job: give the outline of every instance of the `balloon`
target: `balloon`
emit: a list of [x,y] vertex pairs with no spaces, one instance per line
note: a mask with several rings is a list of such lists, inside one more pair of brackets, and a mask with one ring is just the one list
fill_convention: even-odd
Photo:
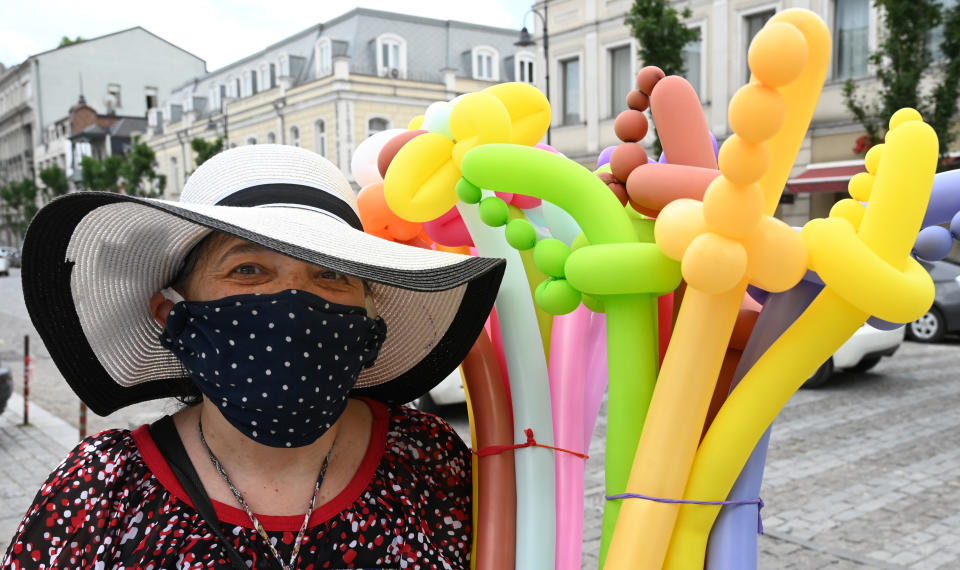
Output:
[[703,111],[689,112],[690,109],[701,109],[700,97],[694,88],[681,76],[670,76],[659,80],[650,94],[652,114],[663,148],[669,151],[669,155],[672,163],[711,169],[717,169],[716,156],[710,142],[710,133]]
[[[807,309],[754,365],[724,404],[698,450],[684,496],[708,500],[725,497],[758,440],[792,393],[873,314],[892,321],[909,322],[923,314],[933,301],[934,288],[929,276],[909,254],[925,212],[937,163],[938,145],[934,130],[920,120],[917,112],[903,109],[892,116],[879,164],[867,163],[868,174],[874,178],[867,208],[858,231],[844,218],[835,217],[810,221],[801,232],[811,251],[811,267],[827,285]],[[715,506],[698,506],[694,510],[685,505],[680,510],[667,567],[686,568],[702,566],[705,547],[705,535],[718,512]]]
[[384,192],[389,208],[404,219],[423,222],[435,219],[450,210],[457,203],[457,197],[454,189],[461,174],[450,158],[454,142],[442,135],[434,133],[427,133],[412,139],[400,149],[391,164],[384,181]]
[[[549,383],[543,346],[541,342],[532,300],[518,253],[504,242],[501,229],[488,227],[481,222],[476,206],[461,203],[458,208],[480,253],[485,256],[507,258],[507,265],[496,303],[510,379],[510,390],[514,408],[514,435],[517,444],[525,429],[532,429],[538,442],[552,445],[554,440],[549,399]],[[515,453],[517,497],[517,535],[516,568],[554,570],[555,521],[555,465],[552,451],[537,447],[519,450]]]
[[[574,215],[591,243],[569,254],[568,264],[572,264],[575,256],[580,257],[585,265],[591,265],[588,250],[610,245],[610,250],[601,249],[609,262],[600,267],[609,280],[627,282],[618,276],[621,267],[634,262],[631,258],[639,254],[645,259],[663,260],[662,266],[673,278],[664,280],[663,271],[648,271],[629,283],[631,288],[627,294],[609,294],[602,297],[606,310],[610,388],[606,461],[607,492],[618,492],[624,487],[631,457],[644,421],[645,405],[652,391],[658,358],[656,343],[653,295],[674,290],[679,280],[676,263],[665,259],[654,244],[635,244],[637,237],[629,216],[619,202],[595,175],[574,162],[555,154],[514,145],[489,144],[475,148],[464,157],[462,164],[464,178],[476,186],[502,191],[521,191],[544,199],[544,213],[551,203]],[[610,504],[605,512],[606,525],[616,519],[616,508]],[[565,265],[566,279],[578,290],[581,285],[573,280],[574,269]],[[590,274],[585,280],[603,287],[602,278]]]
[[421,224],[404,220],[392,212],[389,208],[384,197],[382,183],[375,183],[364,187],[357,195],[357,205],[362,223],[366,232],[388,240],[404,242],[411,240],[421,232]]
[[936,261],[944,258],[949,254],[953,246],[953,238],[949,230],[940,226],[930,226],[920,231],[914,246],[914,252],[918,258],[928,261]]
[[454,139],[450,131],[450,115],[454,106],[446,102],[436,102],[429,105],[424,115],[424,119],[421,128],[430,132],[444,136],[449,139]]
[[423,227],[427,234],[433,241],[446,246],[453,246],[472,245],[473,243],[471,238],[457,208],[453,207],[446,213],[434,220],[423,223]]
[[[723,145],[737,145],[741,131],[765,134],[757,144],[737,153],[741,162],[721,162],[721,176],[710,183],[701,203],[668,204],[657,219],[655,230],[657,242],[667,254],[680,259],[687,288],[639,443],[626,492],[671,499],[682,496],[699,443],[707,411],[725,353],[725,340],[730,337],[749,280],[770,291],[788,290],[804,275],[807,259],[805,242],[789,226],[771,217],[787,177],[810,120],[801,129],[784,132],[768,126],[780,124],[794,100],[776,90],[790,77],[786,90],[801,82],[804,95],[798,99],[816,102],[829,61],[830,39],[825,24],[809,11],[785,11],[811,20],[821,34],[810,33],[793,24],[765,26],[764,37],[783,38],[783,42],[763,40],[764,50],[753,56],[755,81],[739,90],[737,95],[765,89],[774,95],[748,107],[743,103],[752,99],[734,96],[729,106],[729,121],[736,134]],[[606,559],[607,568],[659,568],[665,560],[679,506],[675,504],[633,499],[624,501]],[[706,144],[696,149],[697,153],[684,159],[685,165],[698,160],[706,168],[715,160],[711,148]],[[763,182],[775,168],[779,178],[776,193],[766,193]],[[701,211],[702,229],[692,232],[688,213]],[[752,168],[752,163],[770,155],[767,173]],[[668,78],[659,82],[651,95],[651,106],[656,114],[659,88]],[[772,73],[766,59],[781,61],[784,68]],[[778,140],[777,153],[771,153],[762,145]],[[816,51],[803,58],[786,52],[795,50]],[[784,138],[797,148],[791,152],[783,152]],[[678,155],[668,146],[673,161]]]
[[[588,452],[590,437],[586,425],[592,430],[596,415],[590,416],[594,402],[587,402],[587,393],[597,391],[590,383],[606,385],[605,378],[598,378],[606,368],[602,349],[593,354],[597,336],[604,338],[603,317],[581,306],[569,314],[555,317],[549,369],[551,399],[556,446],[584,454]],[[583,538],[584,477],[585,459],[568,453],[557,453],[556,458],[556,499],[557,509],[556,570],[580,570]],[[596,361],[594,355],[602,360]]]
[[381,178],[385,176],[390,163],[403,145],[413,138],[427,132],[424,130],[407,130],[391,138],[382,148],[377,158],[377,165]]
[[922,223],[923,227],[931,226],[950,222],[953,217],[960,209],[960,170],[950,170],[952,171],[941,172],[935,175],[929,206]]
[[560,151],[550,145],[540,142],[533,146],[536,148],[557,154],[563,155]]
[[502,141],[521,145],[532,146],[538,143],[545,134],[551,123],[551,110],[550,105],[544,94],[530,84],[519,82],[497,84],[488,88],[483,91],[494,96],[502,102],[509,112],[511,123],[511,136],[509,141]]
[[609,164],[610,158],[617,145],[612,145],[614,146],[609,146],[603,149],[598,157],[597,162],[597,168]]
[[[479,484],[475,498],[478,516],[473,520],[477,531],[475,560],[477,570],[499,570],[512,567],[515,559],[516,525],[516,484],[514,476],[514,453],[504,452],[479,457],[474,479]],[[493,345],[486,333],[481,333],[463,363],[463,372],[473,411],[471,432],[475,437],[478,450],[500,445],[511,445],[514,440],[510,408]]]
[[351,161],[350,168],[356,182],[362,187],[383,181],[378,169],[377,163],[379,154],[384,145],[396,135],[406,132],[406,129],[389,129],[374,134],[361,142],[354,151]]

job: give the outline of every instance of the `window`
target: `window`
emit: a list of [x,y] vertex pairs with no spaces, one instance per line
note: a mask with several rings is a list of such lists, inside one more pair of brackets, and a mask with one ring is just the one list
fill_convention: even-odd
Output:
[[260,65],[260,84],[263,90],[269,90],[272,86],[270,80],[269,68],[266,64]]
[[270,88],[277,87],[277,72],[275,63],[269,63],[269,84]]
[[249,94],[254,95],[258,93],[258,87],[257,74],[256,70],[252,70],[248,72],[249,88]]
[[385,77],[402,78],[406,78],[406,41],[399,36],[392,34],[383,34],[377,38],[377,64],[378,74]]
[[107,103],[108,110],[120,108],[122,107],[121,94],[121,85],[116,83],[111,83],[107,85],[108,99],[108,105]]
[[267,135],[267,143],[270,144],[275,144],[276,142],[276,134],[273,132],[269,132]]
[[581,122],[581,113],[580,108],[581,104],[580,73],[580,60],[578,58],[560,62],[561,68],[562,94],[562,118],[563,124],[572,124]]
[[935,62],[945,60],[946,58],[942,51],[941,47],[944,37],[944,33],[945,19],[949,11],[953,9],[957,4],[959,0],[940,0],[941,10],[943,17],[940,24],[928,32],[927,37],[927,42],[931,57],[931,61]]
[[145,87],[145,105],[147,110],[151,109],[156,107],[158,103],[158,89],[155,87],[151,87],[147,86],[149,87]]
[[616,117],[621,111],[626,110],[626,96],[634,87],[635,78],[631,74],[631,48],[629,44],[608,50],[610,74],[610,117]]
[[514,76],[517,81],[531,84],[535,84],[534,65],[534,56],[528,52],[518,52],[515,56],[515,67]]
[[227,95],[227,86],[224,84],[220,84],[217,88],[217,100],[215,104],[217,109],[221,112],[223,112],[225,108]]
[[245,142],[246,145],[256,145],[258,141],[257,137],[255,135],[251,135],[246,137]]
[[243,96],[241,89],[241,79],[237,77],[234,81],[234,86],[233,97],[239,98]]
[[290,127],[289,132],[289,144],[296,147],[300,147],[300,132],[298,127],[295,125]]
[[479,46],[473,49],[472,58],[473,78],[478,80],[495,81],[499,81],[499,54],[494,48],[487,46]]
[[745,33],[745,41],[743,65],[745,71],[744,80],[745,84],[750,81],[751,73],[749,68],[747,55],[750,44],[755,36],[766,23],[774,14],[775,10],[772,9],[755,13],[744,16],[744,20],[743,25]]
[[690,83],[701,99],[703,99],[702,72],[703,32],[702,26],[700,29],[701,34],[699,39],[688,42],[685,46],[682,53],[685,71],[683,77]]
[[866,75],[868,59],[869,0],[836,0],[835,7],[835,46],[834,75],[835,79],[845,79]]
[[279,56],[278,61],[279,69],[279,73],[280,77],[286,77],[290,75],[289,65],[289,61],[288,57],[284,54]]
[[376,133],[390,129],[391,125],[389,119],[382,117],[373,117],[368,120],[367,137],[371,136]]
[[330,38],[321,38],[316,42],[315,49],[315,69],[317,77],[323,77],[332,73],[332,48]]
[[327,149],[326,151],[327,144],[325,126],[325,121],[322,119],[317,119],[314,124],[314,133],[315,151],[322,156],[327,157]]

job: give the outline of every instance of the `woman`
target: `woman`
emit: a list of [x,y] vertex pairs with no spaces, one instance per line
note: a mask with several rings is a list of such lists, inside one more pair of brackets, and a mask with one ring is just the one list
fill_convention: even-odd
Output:
[[396,405],[421,396],[460,363],[476,338],[491,307],[503,270],[503,261],[456,256],[394,244],[362,233],[351,187],[331,163],[307,150],[279,145],[255,145],[223,152],[196,169],[177,203],[101,193],[73,193],[44,207],[34,219],[24,243],[24,296],[37,330],[71,387],[92,410],[103,415],[133,403],[170,395],[199,401],[169,418],[132,430],[110,430],[84,440],[44,484],[11,542],[2,567],[195,568],[468,568],[470,563],[470,453],[450,427],[436,417]]

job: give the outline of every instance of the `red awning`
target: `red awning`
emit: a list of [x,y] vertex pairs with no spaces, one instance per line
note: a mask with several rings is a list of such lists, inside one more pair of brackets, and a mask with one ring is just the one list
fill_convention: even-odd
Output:
[[842,161],[844,162],[814,163],[808,165],[807,169],[797,176],[787,181],[787,190],[792,193],[815,192],[846,192],[849,180],[853,175],[866,171],[862,161]]

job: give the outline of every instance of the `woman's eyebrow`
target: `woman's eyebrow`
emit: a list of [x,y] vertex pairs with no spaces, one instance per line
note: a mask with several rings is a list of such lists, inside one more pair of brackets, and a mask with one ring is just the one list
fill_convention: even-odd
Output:
[[222,262],[228,258],[235,255],[250,254],[260,254],[269,252],[271,251],[262,246],[248,242],[242,242],[234,245],[225,251],[220,257],[219,262]]

